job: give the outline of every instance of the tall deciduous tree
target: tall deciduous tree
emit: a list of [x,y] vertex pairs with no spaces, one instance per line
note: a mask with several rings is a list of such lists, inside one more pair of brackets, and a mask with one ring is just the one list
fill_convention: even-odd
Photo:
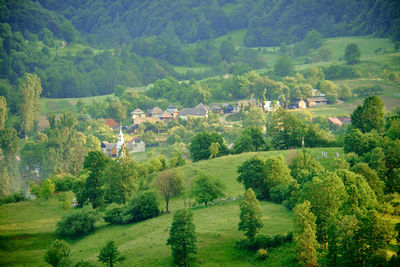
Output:
[[4,129],[6,120],[7,118],[7,105],[6,98],[2,96],[0,96],[0,130]]
[[381,133],[384,127],[384,117],[385,107],[383,101],[379,97],[375,96],[371,96],[363,100],[363,105],[357,107],[351,115],[352,127],[360,129],[364,133],[369,132],[374,129]]
[[194,161],[198,161],[203,159],[207,159],[209,158],[211,153],[209,147],[210,149],[211,144],[216,142],[220,145],[219,150],[217,156],[221,156],[227,154],[228,150],[223,138],[217,133],[215,132],[210,133],[208,132],[202,132],[198,134],[192,139],[190,146],[190,152],[191,156]]
[[120,254],[114,240],[113,242],[112,240],[106,243],[104,247],[102,247],[98,256],[98,260],[103,263],[107,265],[105,266],[113,267],[115,263],[121,262],[125,260],[125,256],[120,256]]
[[26,139],[28,133],[32,128],[34,124],[34,121],[38,118],[40,109],[40,105],[39,101],[42,90],[41,81],[39,77],[35,74],[26,73],[22,82],[18,88],[18,107],[19,115],[21,116],[22,128],[24,131]]
[[317,237],[319,241],[327,245],[328,220],[330,216],[336,216],[347,198],[345,187],[342,181],[336,174],[327,171],[323,171],[311,181],[304,184],[299,197],[299,203],[303,202],[307,200],[312,204],[312,213],[316,216],[317,230]]
[[204,203],[206,207],[208,203],[211,202],[220,197],[223,197],[224,195],[223,191],[224,187],[219,180],[214,180],[209,176],[204,174],[200,174],[199,178],[195,180],[195,181],[192,187],[192,194],[195,198],[197,203]]
[[240,215],[239,230],[244,231],[246,235],[250,242],[254,241],[254,239],[257,233],[263,226],[261,219],[262,215],[261,214],[261,209],[259,203],[253,190],[250,187],[245,193],[242,200],[240,204]]
[[275,157],[265,158],[257,156],[254,156],[239,166],[237,172],[240,174],[237,178],[238,181],[244,184],[245,189],[253,188],[258,198],[268,200],[272,199],[271,191],[276,191],[273,200],[280,202],[279,200],[283,196],[278,193],[278,188],[287,189],[289,185],[295,182],[290,175],[290,170],[286,164],[285,160],[281,157]]
[[85,169],[89,171],[89,175],[86,180],[83,192],[82,193],[78,200],[80,205],[88,199],[92,204],[94,209],[98,206],[103,202],[104,194],[104,190],[103,186],[105,181],[104,172],[108,166],[109,162],[109,158],[99,151],[90,151],[86,157],[83,164]]
[[155,186],[159,191],[162,196],[165,200],[166,206],[166,213],[169,213],[169,202],[170,198],[176,196],[182,192],[183,186],[183,179],[181,174],[176,171],[163,171],[158,177],[156,181],[155,182]]
[[107,197],[110,202],[122,204],[126,203],[129,199],[131,197],[132,193],[136,191],[138,186],[137,184],[138,172],[136,163],[128,157],[119,157],[118,161],[114,161],[110,162],[110,167],[107,172]]
[[286,110],[282,109],[278,109],[273,115],[270,124],[268,128],[268,134],[272,139],[273,146],[278,149],[288,149],[292,147],[300,147],[302,138],[305,133],[305,127],[303,123],[292,113]]
[[195,230],[195,226],[193,222],[193,213],[186,209],[182,209],[177,211],[174,215],[173,220],[170,231],[169,237],[167,241],[167,245],[170,245],[172,250],[172,255],[174,259],[174,263],[180,265],[187,265],[193,260],[193,255],[197,253],[197,248],[196,244],[197,238]]
[[294,73],[294,69],[292,61],[289,56],[284,56],[280,57],[274,66],[274,74],[281,77],[288,76]]
[[318,244],[316,240],[316,218],[311,210],[311,204],[309,201],[305,201],[305,202],[296,206],[294,210],[295,220],[295,229],[294,236],[296,251],[296,256],[298,260],[303,267],[311,267],[319,265],[317,261],[318,259],[317,250]]
[[348,44],[345,49],[345,53],[344,58],[347,64],[350,65],[356,64],[360,62],[361,52],[359,48],[356,43],[350,43],[352,44]]

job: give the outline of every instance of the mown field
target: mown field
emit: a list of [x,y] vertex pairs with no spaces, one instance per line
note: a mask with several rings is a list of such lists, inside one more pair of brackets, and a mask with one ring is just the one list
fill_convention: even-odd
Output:
[[[234,156],[228,156],[191,164],[178,168],[185,175],[186,185],[186,192],[188,192],[191,180],[201,171],[221,180],[226,187],[225,191],[227,199],[207,208],[200,206],[192,208],[198,236],[198,263],[202,266],[266,266],[293,266],[293,245],[289,244],[269,251],[270,255],[266,262],[257,261],[253,252],[242,251],[235,248],[236,241],[244,238],[243,233],[238,231],[239,213],[239,199],[234,199],[243,193],[243,186],[236,181],[237,174],[236,169],[242,162],[256,154],[263,156],[273,156],[282,154],[289,163],[296,155],[296,150],[252,153],[246,153]],[[37,200],[0,206],[0,266],[49,266],[43,261],[43,256],[48,246],[55,238],[54,233],[57,221],[67,212],[62,207],[64,200],[58,201],[59,196],[48,200]],[[71,257],[76,261],[83,259],[96,263],[99,249],[105,242],[111,239],[116,241],[122,253],[127,259],[121,266],[170,266],[171,262],[170,249],[166,244],[174,211],[188,203],[187,194],[170,202],[171,214],[167,214],[139,223],[121,226],[109,226],[102,221],[98,223],[98,228],[95,232],[80,238],[68,240],[72,250]],[[282,206],[266,202],[261,202],[264,226],[261,233],[269,235],[283,234],[292,230],[292,213]],[[309,149],[310,153],[328,167],[336,152],[343,153],[341,148],[322,148],[320,149]],[[329,159],[322,158],[321,151],[328,152]],[[161,200],[160,205],[164,207]]]

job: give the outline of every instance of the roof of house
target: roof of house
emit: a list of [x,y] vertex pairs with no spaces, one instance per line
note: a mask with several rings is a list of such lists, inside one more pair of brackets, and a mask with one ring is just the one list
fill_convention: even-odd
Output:
[[162,115],[161,114],[160,118],[173,118],[173,115],[169,112],[167,111],[168,110],[164,111]]
[[324,97],[312,97],[305,99],[309,102],[327,102],[328,100]]
[[118,127],[118,123],[113,119],[108,118],[110,119],[105,119],[105,124],[111,128],[113,128]]
[[202,108],[206,110],[206,111],[211,109],[210,108],[210,107],[202,103],[198,104],[195,108]]
[[170,105],[166,108],[169,109],[176,109],[176,107],[172,105]]
[[154,107],[153,109],[149,110],[149,113],[152,114],[159,114],[163,113],[163,110],[162,109],[158,107]]
[[190,116],[188,115],[195,116],[204,116],[208,113],[207,112],[204,108],[199,107],[201,108],[181,108],[183,109],[179,112],[179,116]]
[[136,118],[134,119],[134,123],[135,125],[139,125],[144,122],[153,122],[162,121],[157,117],[147,117],[143,118]]
[[339,120],[344,124],[350,124],[351,122],[351,118],[349,117],[338,117]]
[[330,122],[339,126],[342,126],[342,122],[337,118],[333,117],[327,119],[330,121]]
[[140,139],[140,140],[142,139],[138,136],[136,136],[134,137],[127,142],[129,143],[133,143],[135,140]]
[[221,109],[222,107],[218,104],[213,104],[211,108],[212,109]]
[[143,114],[144,113],[141,109],[137,108],[129,114],[132,114],[130,115],[135,114]]

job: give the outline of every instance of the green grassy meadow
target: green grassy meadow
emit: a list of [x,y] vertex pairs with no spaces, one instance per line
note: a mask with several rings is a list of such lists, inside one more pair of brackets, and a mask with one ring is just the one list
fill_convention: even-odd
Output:
[[[244,238],[243,233],[238,231],[239,213],[239,201],[237,197],[243,193],[243,185],[236,181],[237,174],[236,170],[239,165],[254,155],[267,156],[283,155],[289,163],[296,155],[296,150],[283,151],[254,152],[228,156],[194,163],[178,168],[185,175],[185,192],[189,191],[191,182],[199,172],[204,172],[220,180],[225,186],[226,199],[217,203],[213,206],[205,207],[198,205],[192,208],[198,237],[198,264],[202,266],[265,266],[266,262],[269,266],[293,266],[293,244],[288,244],[269,251],[270,256],[265,263],[257,260],[253,252],[239,250],[235,248],[236,241]],[[97,255],[101,246],[111,239],[117,243],[121,252],[128,259],[119,266],[170,266],[172,261],[170,248],[166,244],[174,211],[188,204],[187,193],[180,197],[172,200],[170,204],[171,213],[139,223],[120,226],[109,226],[101,220],[96,231],[86,236],[67,240],[72,250],[71,256],[74,261],[85,259],[97,264]],[[55,238],[54,233],[57,221],[68,212],[62,208],[64,201],[55,197],[49,200],[38,200],[9,204],[0,206],[0,266],[49,266],[43,261],[43,256],[48,246]],[[292,230],[292,213],[281,205],[265,202],[261,202],[264,226],[260,233],[270,235],[283,234]],[[308,149],[324,166],[328,166],[336,152],[342,152],[342,148],[319,148],[317,149]],[[328,152],[329,159],[322,158],[321,151]],[[160,207],[164,207],[164,203],[160,200]]]

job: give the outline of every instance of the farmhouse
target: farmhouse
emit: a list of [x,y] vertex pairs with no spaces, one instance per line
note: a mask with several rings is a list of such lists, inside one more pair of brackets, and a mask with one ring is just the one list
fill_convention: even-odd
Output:
[[154,107],[153,109],[148,110],[148,112],[150,116],[150,117],[154,117],[158,118],[163,114],[163,110],[162,109],[158,107]]
[[144,118],[145,116],[145,111],[144,113],[141,109],[137,108],[135,110],[130,113],[132,117],[133,121],[136,118]]
[[308,107],[318,106],[325,105],[329,102],[328,101],[325,97],[320,96],[318,97],[311,97],[306,99],[307,103],[308,103]]
[[171,113],[166,110],[167,111],[164,111],[162,115],[160,117],[161,120],[166,121],[166,122],[174,119],[174,117]]
[[202,108],[183,108],[179,113],[179,117],[185,120],[187,120],[189,116],[191,116],[195,118],[207,118],[208,116],[208,112],[206,109]]

